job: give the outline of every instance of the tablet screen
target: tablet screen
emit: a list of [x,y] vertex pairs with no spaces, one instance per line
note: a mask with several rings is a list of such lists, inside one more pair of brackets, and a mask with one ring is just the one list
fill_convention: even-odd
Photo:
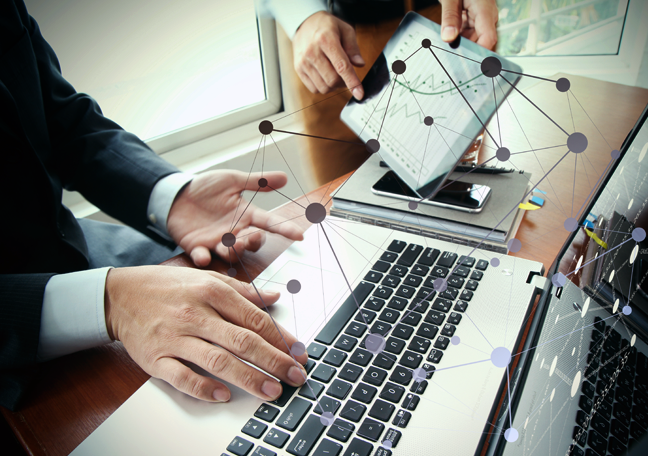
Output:
[[[415,13],[408,13],[363,81],[366,97],[360,101],[352,99],[342,111],[341,118],[373,151],[377,151],[392,170],[422,198],[432,197],[482,130],[503,100],[520,78],[521,68],[468,40],[462,38],[456,48],[440,39],[440,26]],[[498,147],[502,146],[496,128],[485,131]],[[500,74],[495,77],[486,76],[482,68],[489,74]],[[497,67],[500,62],[503,69],[500,73]]]

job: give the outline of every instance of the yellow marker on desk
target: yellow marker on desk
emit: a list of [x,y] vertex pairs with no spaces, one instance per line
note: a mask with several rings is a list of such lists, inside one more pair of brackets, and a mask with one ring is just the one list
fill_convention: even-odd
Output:
[[584,228],[586,234],[599,245],[605,249],[608,249],[608,244],[602,240],[594,233],[586,228]]

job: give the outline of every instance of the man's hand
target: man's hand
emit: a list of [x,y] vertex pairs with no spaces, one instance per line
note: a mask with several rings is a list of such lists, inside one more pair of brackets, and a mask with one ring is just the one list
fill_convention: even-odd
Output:
[[[245,190],[267,192],[283,187],[287,181],[286,175],[281,172],[253,173],[249,175],[238,171],[213,171],[199,175],[179,193],[171,208],[167,221],[167,229],[173,240],[189,254],[196,266],[207,266],[211,260],[211,252],[217,252],[222,258],[237,261],[236,254],[228,251],[221,241],[224,234],[233,232],[237,239],[233,246],[240,255],[244,250],[257,251],[265,240],[265,231],[280,234],[292,240],[303,240],[303,231],[293,223],[260,209],[241,198],[241,192]],[[263,177],[268,184],[260,189],[259,181]]]
[[496,26],[498,19],[498,12],[497,5],[495,0],[440,0],[442,7],[441,38],[447,42],[451,42],[455,40],[459,34],[475,42],[488,49],[494,49],[497,42],[497,35]]
[[353,27],[345,22],[324,11],[320,11],[307,18],[300,26],[293,39],[294,65],[297,73],[306,87],[313,93],[327,93],[337,87],[345,86],[350,89],[354,97],[359,100],[365,95],[361,83],[352,66],[364,66],[365,63],[361,56]]
[[[185,364],[192,363],[221,379],[231,383],[264,400],[275,400],[281,393],[281,386],[276,380],[241,361],[245,360],[293,386],[303,385],[306,373],[288,353],[296,339],[279,326],[280,334],[269,315],[260,309],[275,302],[280,297],[278,293],[262,292],[258,295],[252,286],[214,272],[167,266],[145,266],[110,270],[106,281],[105,302],[106,325],[111,339],[122,341],[130,356],[150,375],[163,379],[180,391],[204,401],[227,401],[231,397],[228,388],[217,380],[196,373]],[[307,354],[296,358],[301,365],[307,361]]]

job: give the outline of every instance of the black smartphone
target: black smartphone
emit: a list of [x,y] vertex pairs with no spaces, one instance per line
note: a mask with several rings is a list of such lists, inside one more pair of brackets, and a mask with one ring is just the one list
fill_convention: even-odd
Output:
[[431,199],[422,199],[397,176],[393,171],[389,171],[378,181],[372,187],[372,192],[381,195],[442,207],[474,213],[480,212],[483,208],[491,193],[491,188],[487,186],[457,181],[444,184],[443,188]]

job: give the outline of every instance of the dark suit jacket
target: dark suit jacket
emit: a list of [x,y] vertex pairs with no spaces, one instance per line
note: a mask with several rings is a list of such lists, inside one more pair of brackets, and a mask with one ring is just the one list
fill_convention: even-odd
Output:
[[46,284],[53,274],[83,270],[88,268],[87,247],[83,234],[74,216],[62,203],[62,189],[75,190],[105,212],[148,235],[146,213],[149,196],[157,180],[178,170],[161,159],[136,137],[103,116],[97,103],[87,95],[78,93],[62,76],[56,55],[41,35],[37,24],[28,14],[22,0],[0,0],[0,156],[2,208],[0,228],[0,405],[14,409],[36,364],[43,296]]

